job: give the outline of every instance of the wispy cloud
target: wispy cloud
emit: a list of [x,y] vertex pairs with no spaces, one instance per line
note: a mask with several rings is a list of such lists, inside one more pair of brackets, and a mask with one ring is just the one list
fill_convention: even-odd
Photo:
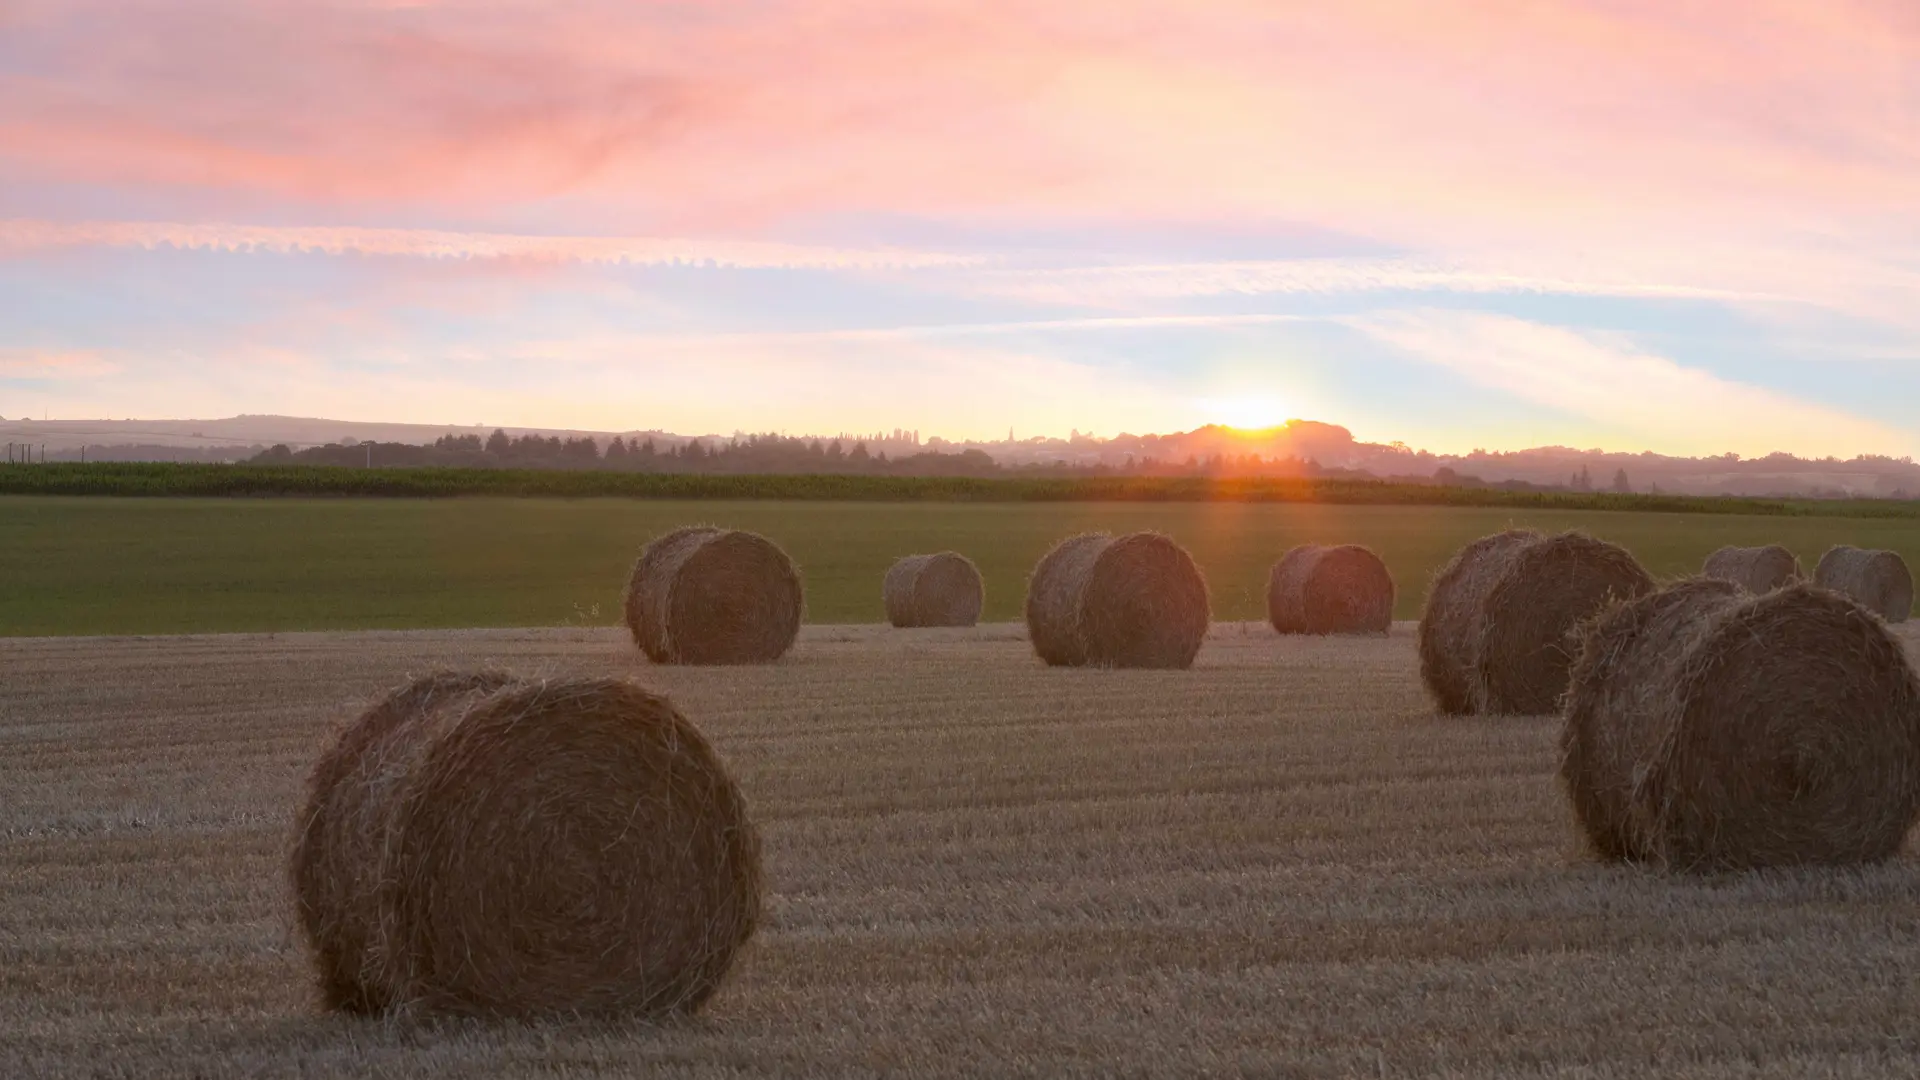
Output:
[[0,379],[49,380],[77,380],[111,375],[121,370],[120,365],[98,352],[90,351],[9,347],[0,347]]
[[1920,261],[1904,249],[1873,252],[1841,248],[1714,244],[1671,245],[1645,239],[1589,253],[1545,249],[1416,256],[1314,258],[1032,268],[982,267],[964,276],[964,288],[976,294],[1033,303],[1137,311],[1161,302],[1232,296],[1354,296],[1404,292],[1466,296],[1545,296],[1708,301],[1728,305],[1780,326],[1804,322],[1803,308],[1886,326],[1912,343],[1906,354],[1920,362]]
[[577,358],[649,347],[720,349],[739,346],[775,348],[791,345],[830,345],[836,343],[880,343],[1048,334],[1113,333],[1147,330],[1198,330],[1276,325],[1317,321],[1309,316],[1255,313],[1251,314],[1094,317],[910,324],[807,330],[686,333],[625,333],[599,338],[571,336],[553,341],[544,351],[551,355]]
[[223,224],[144,222],[62,222],[14,219],[0,221],[0,257],[75,247],[112,247],[206,249],[225,252],[362,254],[424,258],[557,260],[574,262],[658,264],[701,263],[750,268],[907,268],[966,265],[982,261],[979,257],[892,249],[852,249],[743,240],[527,235],[379,227],[287,227]]
[[1851,456],[1865,451],[1904,455],[1920,450],[1920,432],[1892,428],[1834,407],[1808,402],[1768,389],[1735,381],[1644,351],[1619,336],[1598,336],[1503,316],[1451,311],[1416,310],[1351,319],[1348,324],[1412,357],[1442,367],[1476,385],[1583,420],[1639,446],[1693,454],[1735,452],[1749,457],[1782,450],[1806,454]]
[[1324,295],[1387,291],[1445,292],[1475,294],[1525,293],[1728,300],[1761,299],[1766,295],[1706,285],[1638,277],[1599,266],[1575,267],[1567,259],[1530,261],[1520,256],[1482,257],[1411,256],[1371,258],[1322,258],[1022,269],[986,270],[969,278],[969,286],[983,294],[1040,303],[1103,307],[1130,307],[1145,301],[1228,295]]

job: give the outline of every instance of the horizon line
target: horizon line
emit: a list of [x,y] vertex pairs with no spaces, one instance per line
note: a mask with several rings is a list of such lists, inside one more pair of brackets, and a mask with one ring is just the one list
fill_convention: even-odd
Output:
[[[1476,448],[1469,451],[1448,451],[1414,447],[1400,440],[1376,441],[1360,438],[1345,424],[1296,416],[1278,424],[1253,429],[1215,421],[1182,431],[1101,433],[1071,429],[1068,434],[1037,434],[1020,437],[1010,426],[1008,439],[956,438],[904,427],[874,432],[790,433],[783,430],[684,433],[658,428],[598,429],[515,424],[439,423],[399,420],[349,420],[276,413],[240,413],[225,417],[149,418],[0,418],[0,434],[28,434],[7,430],[15,425],[157,425],[214,424],[247,420],[280,420],[365,427],[403,427],[431,429],[447,435],[506,433],[581,436],[605,438],[660,437],[686,441],[724,441],[763,436],[810,441],[892,441],[892,431],[911,438],[898,440],[925,447],[935,442],[960,448],[1029,445],[1036,441],[1068,444],[1076,437],[1107,443],[1123,439],[1172,439],[1217,430],[1251,442],[1279,435],[1301,424],[1343,430],[1354,445],[1427,457],[1464,459],[1555,451],[1579,455],[1653,457],[1679,461],[1764,461],[1778,456],[1809,463],[1881,460],[1912,465],[1913,457],[1858,452],[1846,458],[1836,456],[1804,457],[1780,449],[1761,455],[1721,454],[1679,455],[1650,450],[1613,449],[1550,443],[1507,449]],[[208,444],[245,446],[281,444],[306,447],[335,445],[327,442],[173,431],[122,430],[96,431],[41,430],[36,433],[74,438],[145,435],[154,437],[203,440]]]

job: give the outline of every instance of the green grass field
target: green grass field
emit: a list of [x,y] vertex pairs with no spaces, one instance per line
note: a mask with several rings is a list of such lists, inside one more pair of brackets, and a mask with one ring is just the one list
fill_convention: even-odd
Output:
[[1548,529],[1578,527],[1629,547],[1658,576],[1686,574],[1723,543],[1785,542],[1809,567],[1833,543],[1892,548],[1920,564],[1920,520],[1253,503],[929,503],[580,499],[110,499],[18,496],[0,498],[0,635],[50,635],[614,624],[628,567],[645,540],[678,524],[706,522],[761,531],[786,547],[803,569],[812,622],[872,622],[881,620],[880,579],[899,555],[952,548],[972,556],[987,577],[987,619],[1018,618],[1026,573],[1053,541],[1080,530],[1161,529],[1190,548],[1208,576],[1216,619],[1263,618],[1266,570],[1288,547],[1301,542],[1359,542],[1382,553],[1400,586],[1398,617],[1417,617],[1429,576],[1461,543],[1511,524]]
[[1350,478],[1079,476],[1008,475],[986,477],[912,475],[660,473],[589,469],[403,467],[370,469],[306,465],[216,465],[146,462],[0,465],[0,496],[31,495],[197,497],[600,498],[862,502],[1277,502],[1339,505],[1480,507],[1525,511],[1606,511],[1920,519],[1920,499],[1805,499],[1507,489]]

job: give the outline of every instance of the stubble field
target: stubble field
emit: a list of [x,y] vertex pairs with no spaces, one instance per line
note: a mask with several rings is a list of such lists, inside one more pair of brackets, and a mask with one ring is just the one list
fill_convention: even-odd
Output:
[[[0,1075],[52,1077],[1014,1075],[1911,1076],[1920,1057],[1920,857],[1860,870],[1679,877],[1599,865],[1582,851],[1555,776],[1557,723],[1547,718],[1436,718],[1422,697],[1407,623],[1383,639],[1281,639],[1259,624],[1218,624],[1191,672],[1050,671],[1033,660],[1019,627],[1003,623],[960,632],[811,625],[790,657],[763,669],[653,669],[612,629],[0,641]],[[292,927],[282,872],[291,816],[306,769],[333,726],[386,685],[443,666],[501,666],[521,674],[618,673],[662,689],[709,732],[735,769],[763,831],[773,893],[768,922],[702,1017],[661,1027],[582,1022],[519,1026],[358,1022],[320,1014]]]

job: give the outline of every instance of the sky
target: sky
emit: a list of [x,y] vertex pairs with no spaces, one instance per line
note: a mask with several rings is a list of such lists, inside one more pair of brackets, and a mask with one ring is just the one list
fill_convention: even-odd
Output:
[[1308,418],[1442,452],[1552,445],[1693,454],[1920,454],[1920,7],[1909,0],[1181,0],[737,0],[0,0],[0,417],[177,418],[269,413],[425,423],[830,434],[906,427],[955,439],[1161,432]]

